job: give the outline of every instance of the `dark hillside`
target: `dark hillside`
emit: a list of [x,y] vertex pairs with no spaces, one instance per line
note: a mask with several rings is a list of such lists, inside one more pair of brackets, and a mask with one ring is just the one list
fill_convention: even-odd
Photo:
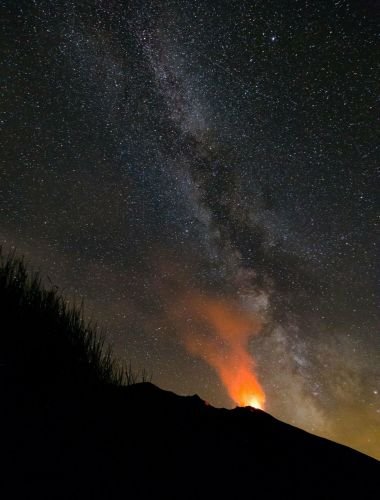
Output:
[[69,308],[56,291],[45,291],[38,277],[28,278],[25,266],[15,258],[3,259],[0,272],[1,440],[3,463],[1,469],[0,498],[79,499],[143,499],[248,498],[301,499],[378,498],[379,462],[348,448],[317,437],[278,421],[264,412],[250,408],[216,409],[195,396],[183,397],[160,389],[149,383],[123,385],[123,375],[113,362],[110,353],[102,349],[93,329],[84,323],[79,310]]

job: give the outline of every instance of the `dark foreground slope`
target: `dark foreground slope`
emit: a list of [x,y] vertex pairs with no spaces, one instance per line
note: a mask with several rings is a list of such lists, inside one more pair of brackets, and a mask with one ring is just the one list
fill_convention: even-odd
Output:
[[14,392],[3,399],[2,454],[6,459],[4,472],[8,490],[5,498],[93,499],[102,498],[162,499],[235,498],[338,499],[343,498],[378,499],[379,462],[347,448],[309,434],[280,422],[263,412],[245,407],[233,410],[215,409],[196,397],[181,397],[159,389],[151,384],[145,383],[124,388],[106,387],[50,396],[43,393]]
[[197,397],[181,397],[146,383],[123,386],[121,373],[115,367],[108,352],[104,353],[92,328],[83,322],[79,312],[68,308],[56,292],[44,290],[38,277],[29,278],[22,263],[14,259],[0,260],[0,498],[5,499],[206,499],[223,498],[338,499],[342,498],[375,499],[379,497],[378,482],[380,471],[378,462],[355,451],[309,434],[280,422],[263,412],[247,408],[229,410],[213,408]]

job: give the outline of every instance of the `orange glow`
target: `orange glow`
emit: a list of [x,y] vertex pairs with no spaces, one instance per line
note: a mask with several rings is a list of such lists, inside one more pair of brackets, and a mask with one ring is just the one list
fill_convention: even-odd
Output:
[[246,406],[250,406],[257,409],[263,409],[262,403],[260,402],[258,398],[254,397],[253,397],[248,400]]
[[181,311],[183,321],[183,313],[187,314],[187,326],[184,337],[185,344],[190,353],[203,359],[216,370],[231,399],[239,406],[251,406],[256,408],[263,409],[265,404],[265,394],[257,378],[254,368],[254,361],[248,350],[248,342],[250,337],[260,331],[261,321],[255,316],[239,309],[237,306],[218,299],[212,299],[208,297],[190,296],[186,301]]

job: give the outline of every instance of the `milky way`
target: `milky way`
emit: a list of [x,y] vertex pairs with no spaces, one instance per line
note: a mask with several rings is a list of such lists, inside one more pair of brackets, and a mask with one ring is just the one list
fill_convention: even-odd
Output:
[[[0,198],[0,240],[7,249],[15,247],[69,296],[84,297],[88,312],[102,323],[118,357],[148,371],[159,386],[182,393],[196,393],[219,407],[234,405],[216,374],[197,350],[219,339],[204,327],[204,319],[194,304],[227,304],[234,313],[260,318],[260,332],[254,331],[248,345],[258,379],[266,392],[266,411],[296,425],[380,457],[380,342],[376,312],[375,167],[378,156],[376,127],[377,69],[375,50],[378,9],[373,1],[313,2],[112,1],[6,2],[4,86],[1,94],[4,111]],[[201,346],[189,351],[186,334]]]

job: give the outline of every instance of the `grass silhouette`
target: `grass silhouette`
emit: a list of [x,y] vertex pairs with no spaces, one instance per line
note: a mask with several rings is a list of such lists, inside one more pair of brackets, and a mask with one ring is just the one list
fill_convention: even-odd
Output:
[[124,366],[116,362],[112,355],[111,348],[105,344],[104,332],[99,331],[97,324],[91,321],[85,321],[83,301],[80,306],[69,303],[56,286],[46,287],[39,272],[29,271],[23,257],[16,256],[15,252],[5,255],[0,246],[0,373],[9,383],[38,386],[97,385],[128,385],[148,379],[146,372],[135,373],[130,364]]

